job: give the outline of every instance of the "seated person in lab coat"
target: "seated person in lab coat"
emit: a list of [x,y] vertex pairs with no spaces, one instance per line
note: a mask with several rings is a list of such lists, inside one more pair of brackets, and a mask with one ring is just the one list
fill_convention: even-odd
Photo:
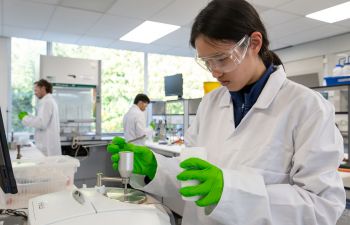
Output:
[[124,136],[127,141],[133,140],[140,137],[144,136],[144,138],[142,138],[133,142],[133,143],[141,145],[143,145],[148,135],[148,137],[152,135],[153,130],[147,127],[146,126],[146,116],[145,111],[147,107],[150,102],[150,100],[147,95],[143,94],[137,94],[134,100],[134,102],[130,109],[128,111],[124,116],[123,120]]
[[[176,196],[177,192],[186,197],[200,196],[199,200],[192,202],[187,201],[183,213],[182,225],[212,225],[223,224],[246,225],[330,225],[334,225],[344,210],[345,202],[345,194],[343,185],[337,170],[343,155],[343,139],[334,122],[335,116],[334,107],[318,93],[306,87],[287,79],[282,62],[276,54],[269,50],[269,42],[266,30],[256,10],[246,0],[213,0],[197,15],[192,26],[190,42],[196,51],[196,61],[221,83],[221,87],[204,96],[199,106],[196,117],[185,135],[185,145],[205,147],[208,159],[190,158],[180,162],[179,157],[167,158],[153,152],[146,147],[128,144],[122,139],[116,137],[108,148],[112,155],[114,169],[118,163],[118,153],[121,149],[134,151],[134,175],[131,180],[132,187],[167,197]],[[198,180],[200,184],[180,188],[180,181]],[[151,178],[150,182],[144,183],[144,176]]]
[[36,147],[40,150],[47,156],[60,155],[62,154],[60,140],[60,129],[58,107],[52,95],[52,84],[45,80],[42,79],[34,83],[34,90],[35,96],[39,99],[36,108],[36,116],[27,115],[29,114],[26,112],[21,112],[18,116],[24,125],[30,127],[35,128],[35,143]]

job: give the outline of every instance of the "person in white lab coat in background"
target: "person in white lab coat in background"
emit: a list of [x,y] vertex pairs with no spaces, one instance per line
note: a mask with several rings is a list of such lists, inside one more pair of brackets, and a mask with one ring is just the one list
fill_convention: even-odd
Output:
[[[201,146],[207,150],[207,160],[196,158],[190,158],[181,162],[179,167],[179,157],[167,158],[153,152],[146,147],[129,144],[119,138],[115,138],[107,150],[113,154],[112,159],[115,169],[119,159],[118,152],[122,150],[134,151],[134,175],[131,182],[133,187],[152,193],[167,197],[174,196],[178,191],[184,197],[201,196],[196,202],[187,201],[183,214],[182,225],[217,225],[221,224],[246,225],[335,225],[345,207],[345,193],[342,181],[337,171],[343,156],[343,139],[335,124],[335,116],[334,107],[318,93],[306,87],[287,79],[282,63],[276,54],[269,50],[268,36],[257,12],[249,3],[243,0],[213,0],[196,16],[191,32],[190,43],[196,50],[196,61],[211,73],[223,86],[204,96],[199,106],[196,117],[185,135],[185,145],[190,146]],[[179,180],[199,180],[199,185],[180,188]],[[144,183],[144,176],[152,181]]]
[[36,147],[46,156],[61,155],[62,153],[60,139],[60,132],[59,117],[58,108],[57,104],[52,95],[52,84],[45,80],[42,79],[34,83],[34,89],[35,95],[39,100],[36,109],[36,115],[34,116],[30,115],[26,112],[20,112],[18,116],[24,125],[30,127],[35,128],[35,135],[34,135]]
[[150,102],[150,100],[147,95],[143,94],[137,94],[134,100],[133,104],[125,115],[123,119],[124,137],[127,141],[133,140],[140,137],[144,136],[144,138],[134,141],[133,143],[140,145],[144,144],[147,137],[152,136],[153,131],[152,129],[147,127],[146,124],[146,116],[145,111],[147,107]]

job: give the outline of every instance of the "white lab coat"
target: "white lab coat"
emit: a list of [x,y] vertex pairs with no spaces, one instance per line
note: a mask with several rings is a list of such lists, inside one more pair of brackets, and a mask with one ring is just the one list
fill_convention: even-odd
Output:
[[124,115],[123,121],[124,133],[124,138],[128,141],[129,141],[142,136],[144,135],[148,136],[140,140],[135,141],[132,143],[139,145],[144,145],[146,139],[151,136],[153,131],[149,128],[146,127],[146,115],[137,105],[133,104],[130,108],[128,112]]
[[36,116],[28,116],[24,117],[22,123],[26,126],[35,128],[35,144],[39,150],[43,152],[46,156],[61,155],[62,153],[60,141],[60,132],[59,117],[58,108],[56,103],[52,95],[48,93],[43,98],[39,100],[36,110]]
[[[208,152],[208,161],[222,169],[224,180],[223,192],[219,203],[215,206],[202,208],[197,206],[192,202],[187,202],[184,211],[182,225],[189,225],[201,224],[206,225],[232,224],[237,225],[334,225],[345,208],[345,193],[342,181],[337,171],[340,161],[343,156],[343,142],[341,134],[335,126],[334,115],[334,107],[318,93],[301,85],[288,80],[282,66],[279,66],[277,70],[272,74],[257,101],[235,129],[232,100],[228,91],[224,86],[215,90],[204,97],[199,107],[196,118],[185,135],[186,144],[192,146],[204,146]],[[155,154],[158,165],[155,178],[146,187],[138,175],[132,178],[132,185],[145,191],[169,197],[177,194],[180,185],[175,176],[180,172],[178,164],[178,158],[168,158]]]

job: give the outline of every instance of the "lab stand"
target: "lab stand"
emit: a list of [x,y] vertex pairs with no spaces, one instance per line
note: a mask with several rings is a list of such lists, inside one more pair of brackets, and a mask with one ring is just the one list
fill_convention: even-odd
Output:
[[344,150],[346,161],[344,161],[340,167],[350,168],[349,153],[349,145],[350,141],[349,130],[350,124],[349,113],[350,89],[350,85],[339,85],[335,86],[331,86],[317,87],[311,88],[320,93],[335,106],[335,120],[336,124],[340,131],[343,137],[344,141]]

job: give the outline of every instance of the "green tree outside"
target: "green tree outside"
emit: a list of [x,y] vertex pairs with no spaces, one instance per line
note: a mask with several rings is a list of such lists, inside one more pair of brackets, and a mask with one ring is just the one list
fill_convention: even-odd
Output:
[[[91,59],[102,61],[101,91],[102,111],[102,132],[106,133],[119,132],[123,132],[122,122],[122,118],[131,105],[136,94],[144,92],[144,53],[129,51],[67,44],[53,43],[53,55],[65,57]],[[46,42],[13,38],[12,41],[12,96],[13,101],[12,122],[14,131],[19,131],[28,130],[28,128],[23,127],[17,117],[17,114],[21,111],[26,111],[30,113],[34,113],[35,99],[33,93],[33,82],[39,78],[39,70],[40,54],[45,54],[46,50]],[[148,54],[148,96],[153,100],[170,100],[175,98],[164,97],[164,76],[182,73],[184,81],[184,98],[199,98],[203,96],[203,81],[213,81],[211,74],[197,65],[192,57],[185,57],[154,54]],[[182,109],[179,105],[173,104],[171,111],[179,114]]]
[[35,98],[33,90],[33,84],[39,77],[39,70],[40,54],[46,54],[46,42],[30,40],[26,39],[12,38],[11,41],[11,75],[12,97],[12,131],[31,131],[32,133],[33,129],[23,126],[17,115],[20,111],[25,111],[31,114],[35,113],[34,107],[35,103]]

